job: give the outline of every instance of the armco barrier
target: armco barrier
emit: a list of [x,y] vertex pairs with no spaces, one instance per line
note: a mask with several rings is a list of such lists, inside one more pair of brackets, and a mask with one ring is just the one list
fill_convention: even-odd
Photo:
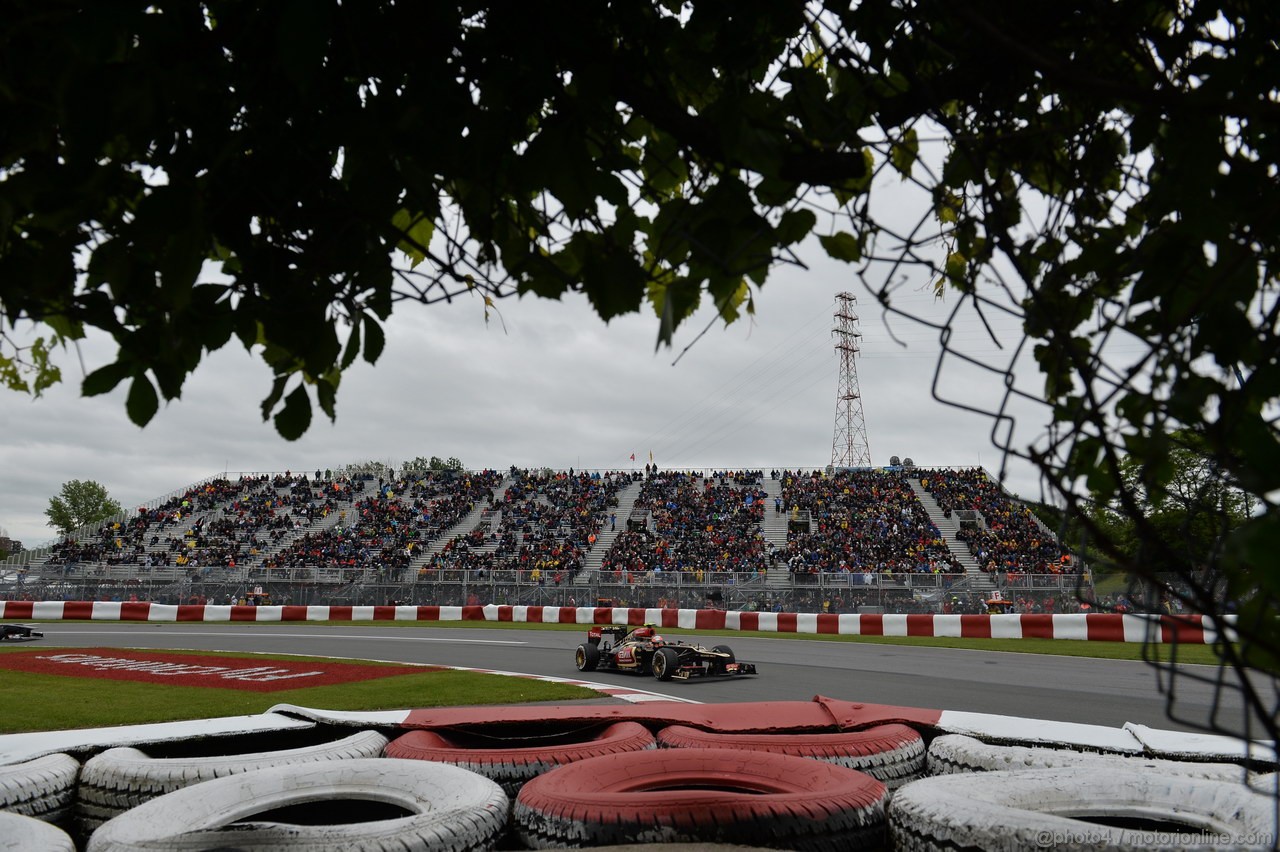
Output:
[[169,622],[211,622],[386,621],[445,622],[456,621],[622,625],[656,624],[664,628],[756,631],[805,634],[1073,640],[1205,644],[1234,639],[1229,616],[1220,629],[1213,620],[1200,616],[1128,615],[1106,613],[961,615],[953,614],[851,614],[751,612],[685,609],[528,606],[305,606],[172,605],[143,602],[47,601],[0,601],[0,618],[7,620],[71,620]]

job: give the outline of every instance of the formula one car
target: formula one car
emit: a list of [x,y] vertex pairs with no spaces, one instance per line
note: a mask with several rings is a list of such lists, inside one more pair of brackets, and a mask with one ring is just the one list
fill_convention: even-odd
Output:
[[14,639],[26,639],[43,638],[44,634],[23,625],[9,624],[0,625],[0,641]]
[[[604,670],[651,674],[660,681],[675,679],[687,680],[696,677],[729,677],[757,674],[755,664],[738,662],[729,646],[719,645],[709,648],[696,644],[666,640],[657,633],[653,624],[639,627],[591,627],[586,642],[578,646],[575,655],[576,669],[584,672]],[[607,635],[614,641],[602,640]]]

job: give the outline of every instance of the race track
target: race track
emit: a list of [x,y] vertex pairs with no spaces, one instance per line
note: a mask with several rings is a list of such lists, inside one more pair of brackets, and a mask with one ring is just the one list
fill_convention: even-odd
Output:
[[[65,647],[127,647],[285,653],[459,666],[585,679],[617,686],[628,686],[704,703],[809,699],[818,694],[846,700],[1116,726],[1129,722],[1173,730],[1200,730],[1214,707],[1213,688],[1193,681],[1191,675],[1208,679],[1215,669],[1189,665],[1177,679],[1175,718],[1169,718],[1155,669],[1141,662],[871,644],[740,637],[714,639],[731,646],[740,660],[757,663],[762,674],[750,679],[658,683],[649,677],[599,672],[581,676],[573,667],[573,650],[584,637],[583,631],[379,626],[367,625],[318,626],[305,624],[254,625],[69,623],[45,626],[43,645]],[[1221,725],[1240,731],[1241,710],[1235,696],[1228,696],[1217,715]]]

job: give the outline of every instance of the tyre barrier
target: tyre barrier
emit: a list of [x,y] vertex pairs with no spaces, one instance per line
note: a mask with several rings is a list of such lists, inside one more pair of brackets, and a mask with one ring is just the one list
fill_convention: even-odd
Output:
[[61,824],[69,820],[72,814],[80,765],[76,759],[67,754],[58,753],[17,764],[0,766],[0,810],[30,817],[49,823]]
[[521,841],[532,849],[650,843],[736,843],[750,846],[798,850],[821,849],[878,849],[884,847],[886,787],[866,774],[837,765],[785,754],[713,747],[632,752],[590,758],[556,768],[527,782],[518,795],[513,811],[514,827]]
[[893,790],[922,775],[926,764],[926,750],[922,736],[914,729],[902,724],[887,724],[855,732],[786,734],[725,734],[705,731],[682,725],[673,725],[663,728],[656,738],[661,748],[731,748],[785,754],[821,760],[864,772],[885,784],[888,789]]
[[388,742],[387,738],[375,731],[362,731],[339,740],[296,748],[262,752],[198,757],[155,757],[138,748],[122,747],[109,749],[88,760],[81,771],[76,804],[77,827],[86,837],[107,821],[156,797],[200,782],[269,767],[376,757],[380,756]]
[[509,796],[514,797],[524,783],[554,767],[596,756],[656,748],[655,736],[638,722],[626,722],[572,729],[568,734],[556,736],[538,736],[536,745],[519,745],[530,741],[530,736],[498,737],[490,734],[476,735],[458,731],[443,732],[419,730],[408,732],[389,743],[384,752],[387,757],[434,761],[455,765],[480,774],[498,783]]
[[[1272,772],[1270,773],[1258,773],[1250,775],[1247,782],[1249,788],[1253,791],[1270,797],[1280,803],[1280,773]],[[1277,814],[1277,827],[1278,831],[1277,846],[1280,846],[1280,814]]]
[[411,849],[466,850],[491,848],[506,828],[509,800],[496,783],[459,767],[425,761],[357,758],[259,769],[208,781],[155,798],[105,823],[90,837],[86,852],[122,852],[126,850],[229,849],[305,849],[309,852],[386,852]]
[[1239,782],[1118,769],[1099,772],[1096,766],[944,775],[921,779],[897,790],[888,809],[889,836],[894,850],[951,849],[1016,850],[1052,848],[1056,850],[1129,850],[1185,848],[1272,849],[1276,842],[1275,800],[1251,791]]
[[1245,780],[1246,771],[1243,767],[1224,763],[1202,763],[1100,753],[1079,752],[1064,748],[991,745],[972,737],[955,734],[939,736],[930,743],[927,754],[927,771],[930,776],[979,772],[1064,768],[1092,768],[1097,772],[1122,771],[1145,771],[1238,782]]
[[[657,701],[628,706],[528,705],[432,708],[404,711],[396,724],[403,728],[441,730],[524,727],[527,732],[539,726],[581,726],[616,721],[635,721],[659,730],[664,725],[678,724],[726,733],[826,733],[857,730],[881,724],[900,723],[916,728],[945,731],[939,724],[944,711],[847,701],[819,695],[808,701],[763,701],[717,704],[680,703]],[[351,724],[347,717],[292,705],[276,705],[275,710],[326,724]]]
[[37,818],[14,812],[0,811],[0,852],[31,852],[36,849],[42,852],[75,852],[76,847],[71,836],[56,826]]
[[[749,702],[725,705],[693,705],[656,703],[634,706],[571,706],[443,708],[352,713],[276,705],[263,716],[102,729],[96,731],[9,735],[0,739],[0,752],[10,760],[29,760],[66,751],[83,759],[110,744],[128,743],[153,751],[177,745],[183,750],[209,754],[208,744],[238,743],[242,752],[255,752],[254,743],[266,740],[278,745],[281,737],[325,737],[363,728],[430,730],[454,739],[463,730],[468,736],[491,740],[505,735],[505,750],[554,734],[562,737],[567,729],[600,729],[624,720],[655,730],[681,725],[727,735],[788,736],[860,732],[874,726],[906,723],[938,742],[945,735],[961,732],[997,742],[1038,743],[1058,761],[1080,757],[1135,761],[1149,776],[1162,771],[1146,755],[1183,758],[1194,772],[1204,772],[1207,761],[1241,761],[1230,766],[1235,782],[1222,782],[1239,791],[1246,766],[1268,772],[1275,769],[1274,746],[1125,725],[1122,729],[981,714],[868,704],[816,696],[809,702]],[[1277,775],[1250,774],[1250,787],[1276,800]],[[594,800],[600,787],[596,778],[583,777],[584,796]],[[233,720],[253,735],[251,743],[227,730]],[[970,737],[955,741],[971,749],[996,749]],[[763,845],[755,834],[744,834],[744,843]],[[759,750],[748,752],[754,761],[771,755]],[[969,778],[995,777],[1000,771],[987,771]],[[674,755],[676,748],[641,753]],[[1099,750],[1105,754],[1082,754],[1069,749]],[[133,807],[119,790],[122,808]],[[154,791],[135,800],[141,803],[158,794]],[[178,762],[188,766],[194,760],[185,757]],[[147,760],[168,760],[143,754]],[[678,751],[713,751],[690,748]],[[907,790],[922,780],[901,787]]]

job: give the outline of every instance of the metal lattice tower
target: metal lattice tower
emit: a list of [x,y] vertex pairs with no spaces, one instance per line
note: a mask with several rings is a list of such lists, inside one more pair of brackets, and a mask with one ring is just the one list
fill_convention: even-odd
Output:
[[870,467],[871,460],[855,362],[860,346],[861,334],[858,330],[858,317],[854,311],[856,299],[851,293],[838,293],[834,321],[835,349],[840,359],[840,371],[836,402],[836,412],[831,465],[835,467]]

